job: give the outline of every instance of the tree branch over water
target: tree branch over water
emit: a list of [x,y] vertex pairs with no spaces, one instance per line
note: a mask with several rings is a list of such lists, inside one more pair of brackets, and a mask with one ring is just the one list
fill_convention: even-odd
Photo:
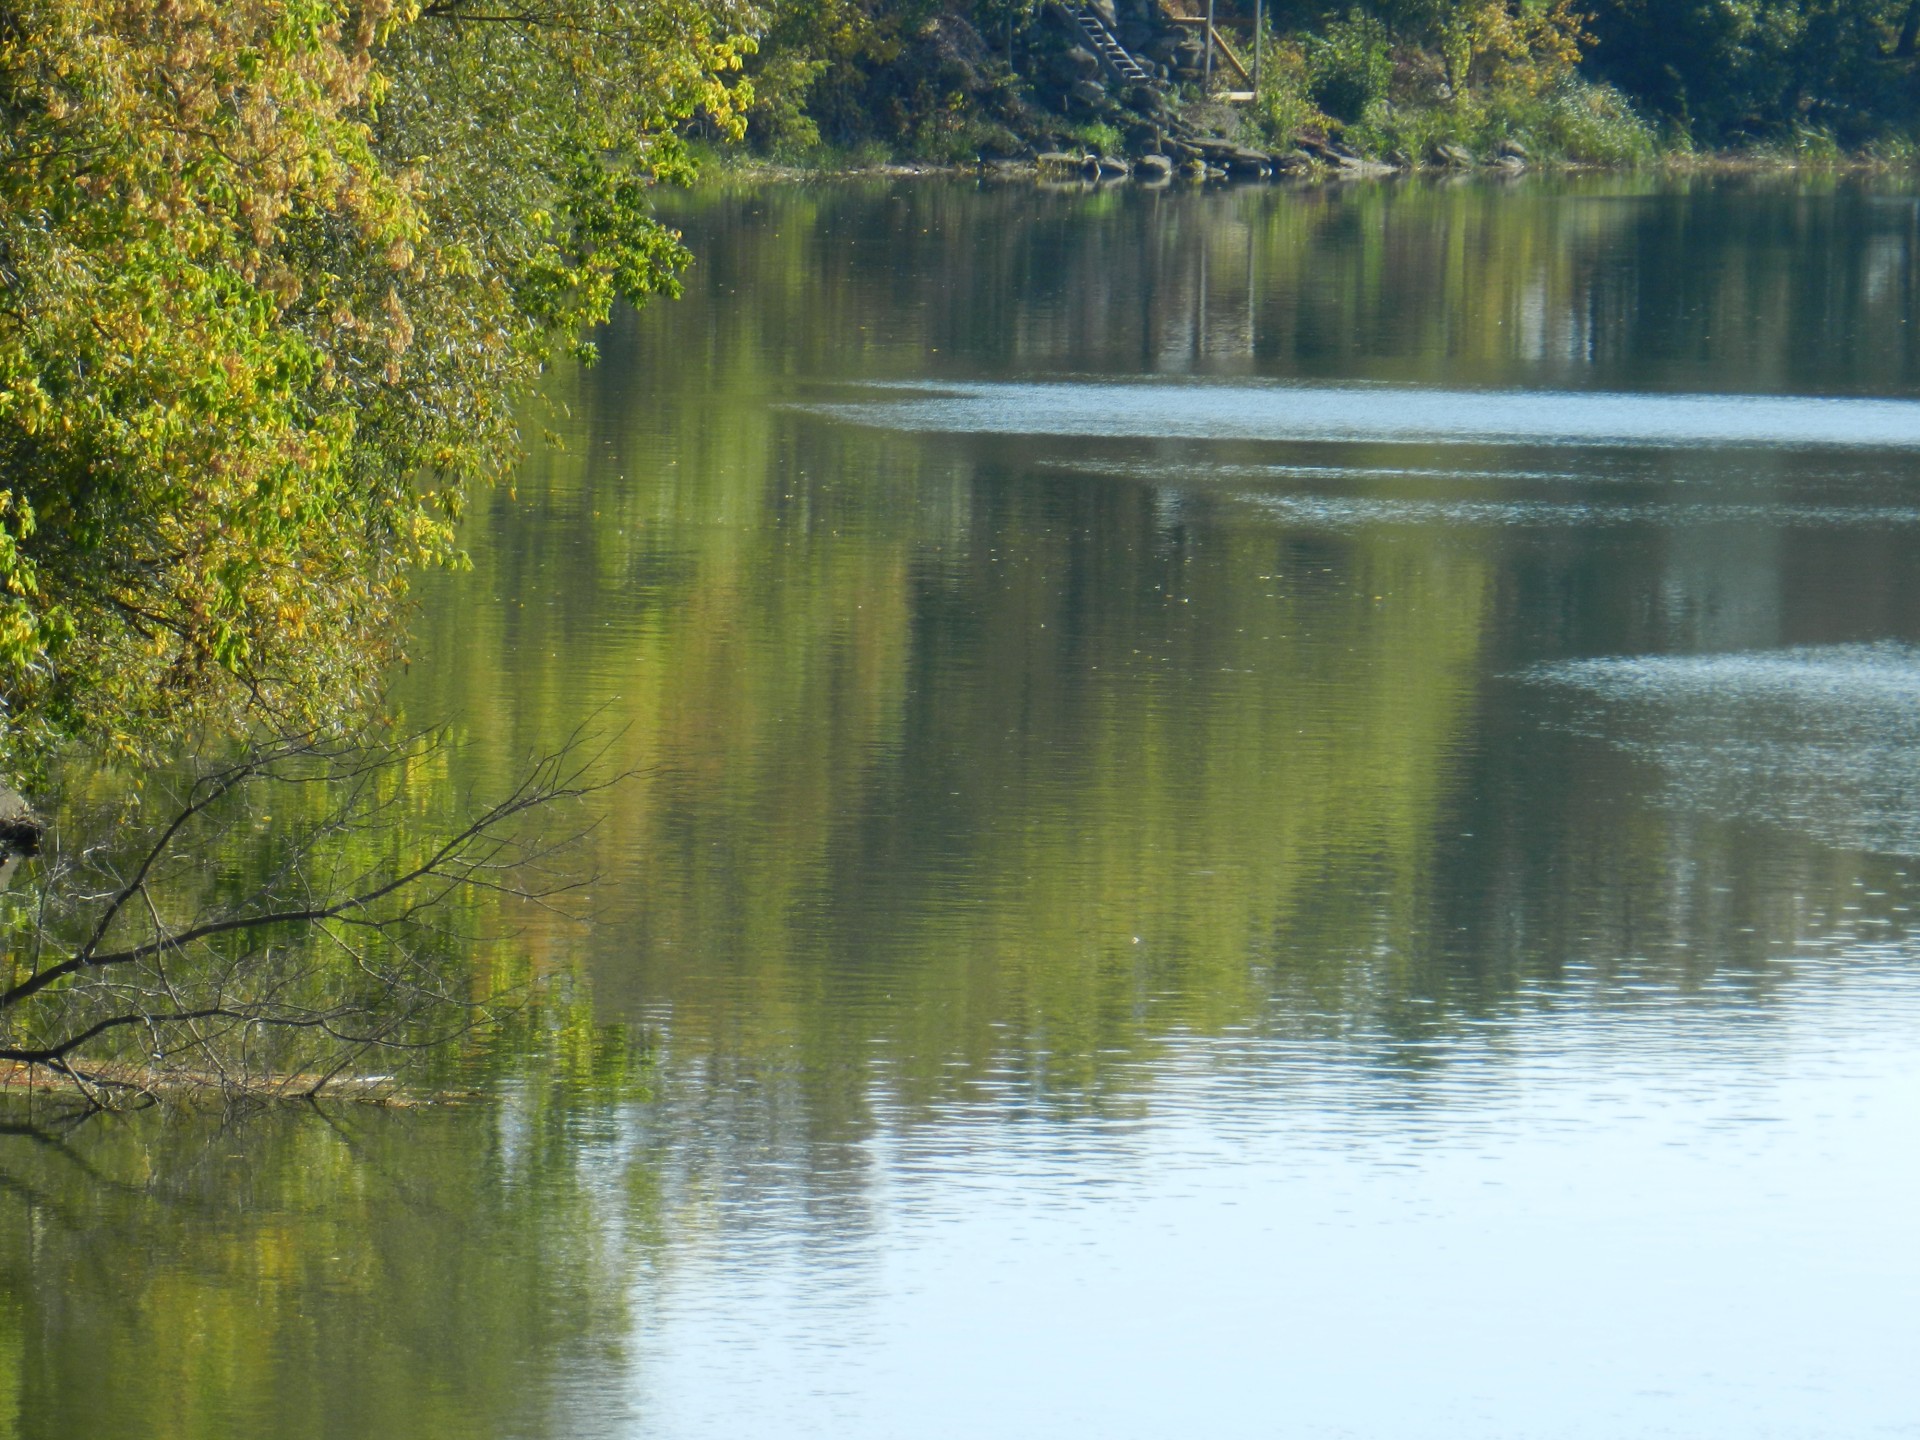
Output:
[[604,751],[579,730],[552,751],[534,756],[499,796],[444,816],[425,813],[428,777],[444,768],[450,746],[441,735],[331,742],[310,735],[275,738],[181,776],[166,800],[129,805],[103,840],[73,854],[50,844],[33,883],[5,896],[11,939],[0,1000],[0,1061],[78,1085],[94,1103],[186,1085],[244,1093],[313,1094],[355,1072],[376,1052],[404,1058],[473,1031],[516,1003],[473,979],[480,918],[530,906],[570,919],[562,903],[589,883],[562,859],[593,828],[582,804],[623,777],[601,774]]

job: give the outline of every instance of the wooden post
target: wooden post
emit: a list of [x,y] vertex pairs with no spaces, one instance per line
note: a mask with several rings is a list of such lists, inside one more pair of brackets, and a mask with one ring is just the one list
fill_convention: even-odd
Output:
[[1255,0],[1254,15],[1254,47],[1252,81],[1256,107],[1259,99],[1263,43],[1263,0]]
[[1211,94],[1215,27],[1215,0],[1208,0],[1206,16],[1206,46],[1203,73],[1203,94]]

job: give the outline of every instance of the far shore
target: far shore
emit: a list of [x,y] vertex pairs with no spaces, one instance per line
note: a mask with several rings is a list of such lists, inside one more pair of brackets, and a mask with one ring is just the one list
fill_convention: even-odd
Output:
[[[1636,165],[1611,165],[1546,159],[1519,164],[1494,162],[1470,166],[1396,165],[1365,159],[1350,165],[1324,165],[1268,176],[1175,173],[1169,177],[1144,179],[1133,173],[1100,173],[1101,156],[1091,151],[1078,158],[1085,173],[1065,172],[1033,158],[950,163],[914,160],[854,163],[832,158],[800,163],[717,152],[708,155],[695,188],[711,184],[920,179],[976,179],[1031,182],[1045,186],[1085,190],[1133,183],[1151,188],[1268,185],[1294,188],[1361,181],[1483,179],[1509,181],[1528,176],[1687,176],[1720,175],[1891,176],[1916,172],[1915,161],[1863,154],[1818,157],[1763,151],[1677,153]],[[1109,157],[1131,171],[1133,162],[1124,157]]]

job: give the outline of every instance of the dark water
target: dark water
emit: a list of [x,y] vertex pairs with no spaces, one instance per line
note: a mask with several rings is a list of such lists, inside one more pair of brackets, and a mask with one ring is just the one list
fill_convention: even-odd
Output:
[[568,439],[470,517],[473,572],[431,584],[401,701],[414,719],[454,718],[470,747],[444,784],[480,787],[589,714],[635,770],[585,849],[598,922],[524,921],[522,959],[583,978],[599,1018],[645,1035],[653,1059],[644,1097],[527,1076],[493,1104],[435,1113],[116,1122],[0,1148],[0,1413],[20,1436],[1847,1437],[1920,1433],[1920,936],[1920,305],[1920,199],[1887,183],[1530,181],[1518,184],[1099,194],[914,184],[716,193],[675,207],[698,261],[684,299],[614,325],[596,370],[555,376],[552,427]]

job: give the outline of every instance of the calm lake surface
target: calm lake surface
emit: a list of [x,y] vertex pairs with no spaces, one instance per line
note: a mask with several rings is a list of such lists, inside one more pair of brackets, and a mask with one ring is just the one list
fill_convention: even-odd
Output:
[[[657,1437],[661,1440],[1264,1437],[1869,1437],[1920,1429],[1920,199],[1908,183],[1536,181],[1084,194],[922,182],[738,190],[674,202],[697,262],[683,298],[611,326],[598,367],[553,378],[565,441],[469,517],[472,572],[431,582],[399,699],[412,720],[452,720],[468,745],[438,785],[482,789],[586,717],[640,775],[611,794],[582,855],[597,922],[522,921],[514,953],[573,984],[594,1015],[488,1103],[432,1112],[94,1122],[60,1144],[0,1137],[0,1427],[24,1437]],[[649,1064],[611,1085],[597,1056],[643,1048]]]

